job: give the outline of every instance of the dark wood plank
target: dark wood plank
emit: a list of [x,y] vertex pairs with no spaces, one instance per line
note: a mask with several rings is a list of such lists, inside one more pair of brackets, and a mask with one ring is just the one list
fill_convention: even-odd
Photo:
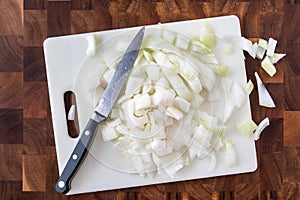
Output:
[[[0,6],[1,13],[0,16],[0,28],[1,26],[0,32],[0,36],[3,35],[19,35],[19,36],[23,35],[23,1],[17,0],[11,0],[9,1],[1,1]],[[4,14],[3,10],[4,11],[6,12]]]
[[285,76],[284,90],[285,102],[285,110],[289,110],[291,111],[295,110],[299,111],[300,109],[300,93],[298,92],[300,89],[300,76]]
[[23,137],[24,150],[23,154],[28,155],[46,155],[47,153],[47,149],[48,129],[48,123],[47,119],[24,119],[23,124],[24,122]]
[[46,83],[40,82],[28,82],[24,83],[24,102],[23,106],[24,110],[24,118],[43,118],[47,117],[48,105],[48,92]]
[[22,195],[21,191],[22,183],[21,181],[0,181],[0,198],[4,200],[9,199],[15,200],[20,199],[21,199]]
[[27,46],[42,46],[43,42],[47,37],[47,14],[46,10],[25,10],[24,13],[24,45]]
[[23,53],[22,55],[23,48],[23,44],[22,37],[20,36],[0,36],[0,50],[1,48],[0,55],[0,72],[21,72],[23,69]]
[[24,0],[24,10],[42,10],[46,9],[47,4],[47,0]]
[[71,5],[72,10],[91,10],[95,9],[95,1],[97,0],[72,0]]
[[46,190],[46,160],[47,156],[43,155],[24,155],[23,157],[22,172],[22,191],[34,191],[45,192]]
[[22,94],[23,86],[23,74],[19,72],[13,72],[11,73],[0,73],[0,108],[18,108],[18,109],[22,108],[23,98]]
[[[0,166],[1,170],[0,177],[0,181],[21,181],[22,179],[22,145],[20,144],[0,144],[0,161],[1,159]],[[17,191],[12,191],[15,192]]]
[[23,142],[23,113],[21,109],[0,109],[0,144],[22,144]]
[[44,55],[43,48],[41,47],[33,47],[29,46],[31,47],[24,47],[24,81],[27,82],[41,82],[46,81],[46,73]]
[[48,37],[53,36],[57,36],[70,34],[70,15],[71,5],[69,1],[48,1],[47,4],[47,35]]

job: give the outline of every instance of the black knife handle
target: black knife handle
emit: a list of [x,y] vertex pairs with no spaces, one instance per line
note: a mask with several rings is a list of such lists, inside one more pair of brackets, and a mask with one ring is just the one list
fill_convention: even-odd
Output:
[[99,123],[93,119],[91,118],[90,118],[81,135],[79,140],[70,157],[63,171],[56,184],[56,190],[58,193],[65,194],[71,189],[71,182],[74,176],[80,167],[81,164],[85,158],[96,134],[97,128]]

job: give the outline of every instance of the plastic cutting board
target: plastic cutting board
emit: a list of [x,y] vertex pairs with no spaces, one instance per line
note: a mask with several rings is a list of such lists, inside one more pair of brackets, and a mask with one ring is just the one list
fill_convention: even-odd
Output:
[[[253,140],[238,133],[234,127],[233,123],[239,119],[251,119],[251,112],[249,98],[240,110],[236,110],[228,123],[228,133],[227,137],[235,141],[235,148],[238,160],[237,166],[233,167],[228,167],[225,163],[222,151],[218,156],[218,162],[215,171],[209,171],[209,158],[201,160],[195,159],[192,164],[186,167],[176,174],[175,178],[170,178],[166,175],[161,174],[151,178],[143,178],[138,175],[119,171],[99,161],[93,156],[89,154],[74,178],[72,182],[72,188],[68,194],[74,194],[115,189],[153,184],[187,180],[250,172],[255,171],[257,167],[257,162],[255,144]],[[44,48],[50,100],[58,164],[60,174],[79,138],[72,138],[68,136],[63,96],[66,91],[72,91],[76,94],[79,91],[74,91],[74,87],[81,65],[86,57],[86,49],[87,47],[86,36],[90,34],[95,34],[100,41],[104,40],[112,35],[131,30],[136,32],[140,27],[90,33],[50,38],[44,42]],[[166,28],[188,36],[198,31],[201,23],[206,22],[210,24],[217,35],[227,37],[241,36],[239,19],[235,16],[225,16],[220,17],[169,23],[160,25]],[[231,55],[225,55],[216,48],[215,53],[223,64],[230,66],[230,78],[234,79],[240,83],[246,83],[247,80],[246,75],[243,52],[239,49],[235,50]],[[77,101],[79,122],[80,128],[83,128],[89,116],[92,109],[80,101]],[[91,148],[99,149],[100,153],[110,156],[117,156],[111,154],[111,145],[102,141],[101,134],[98,134]],[[153,25],[149,27],[157,27],[158,25]]]

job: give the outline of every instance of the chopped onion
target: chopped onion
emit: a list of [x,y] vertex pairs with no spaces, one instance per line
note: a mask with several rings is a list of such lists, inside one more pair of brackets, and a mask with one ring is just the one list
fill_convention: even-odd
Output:
[[179,96],[178,95],[175,99],[174,106],[183,111],[187,113],[189,112],[191,103],[186,100],[183,98]]
[[233,145],[233,142],[229,140],[225,140],[224,143],[226,156],[225,160],[226,159],[227,166],[232,167],[236,166],[237,162],[237,160],[235,152]]
[[154,63],[154,59],[151,53],[146,50],[143,50],[143,54],[146,59],[148,62],[149,63]]
[[252,42],[249,40],[243,37],[241,37],[239,43],[240,48],[244,50],[244,51],[251,52],[252,50]]
[[110,69],[103,74],[103,77],[107,84],[108,83],[110,82],[112,77],[115,72],[115,68],[112,68]]
[[254,133],[254,140],[258,140],[261,134],[266,127],[269,126],[270,122],[269,123],[269,118],[266,117],[265,119],[260,122],[256,129]]
[[242,133],[247,136],[251,136],[257,127],[256,123],[252,120],[247,120],[243,122],[236,125],[236,128]]
[[124,52],[127,48],[129,44],[128,41],[126,42],[122,40],[120,41],[118,41],[117,44],[116,50],[119,52]]
[[241,108],[244,103],[246,100],[246,95],[243,89],[238,83],[234,81],[231,89],[230,96],[233,97],[235,104],[238,108]]
[[94,56],[96,53],[98,43],[97,40],[96,36],[93,33],[92,35],[88,35],[86,38],[88,45],[88,49],[87,47],[86,53],[88,57]]
[[250,95],[254,88],[254,86],[253,82],[249,79],[249,80],[246,85],[245,90],[248,95]]
[[254,43],[251,47],[249,52],[248,50],[249,55],[253,58],[255,59],[258,51],[258,47],[259,47],[257,43]]
[[272,108],[275,107],[274,101],[273,100],[268,91],[262,82],[257,72],[255,72],[255,76],[256,78],[258,91],[259,101],[259,105],[262,106],[268,107]]
[[163,30],[162,33],[162,35],[163,39],[164,39],[173,44],[174,41],[176,36],[175,33],[167,30]]
[[178,121],[183,117],[183,113],[178,109],[174,107],[168,107],[166,111],[166,115],[171,117],[177,120]]
[[177,34],[176,36],[175,45],[177,47],[184,50],[187,50],[189,45],[189,39],[181,35]]
[[144,80],[143,78],[130,76],[127,81],[125,92],[125,95],[130,95],[135,92],[137,92],[140,88]]
[[216,37],[213,30],[209,24],[208,23],[204,23],[202,27],[202,29],[200,33],[200,38],[199,36],[200,41],[204,43],[208,48],[211,48],[215,46],[216,42]]
[[266,51],[265,49],[260,46],[258,46],[256,54],[256,57],[259,59],[263,59],[264,55]]
[[264,48],[262,49],[267,50],[268,46],[268,43],[265,39],[259,38],[259,42],[258,43],[259,47]]
[[116,139],[119,135],[116,130],[115,128],[108,126],[102,126],[101,129],[102,136],[104,141],[110,141]]
[[136,111],[148,108],[149,107],[152,105],[151,100],[151,96],[150,98],[149,94],[143,94],[139,95],[135,95],[134,98],[135,111]]
[[272,78],[276,72],[276,68],[275,67],[270,60],[268,56],[266,56],[263,60],[261,64],[262,67]]
[[278,42],[274,39],[272,38],[269,38],[268,42],[267,53],[266,52],[267,56],[272,57],[274,54],[277,43]]
[[71,105],[71,106],[69,110],[67,119],[71,121],[74,121],[75,117],[75,110],[76,106],[75,105]]
[[279,60],[286,56],[286,54],[277,53],[273,53],[275,54],[271,57],[269,57],[270,60],[272,64],[276,64]]
[[152,66],[148,66],[146,69],[147,74],[150,79],[154,81],[158,80],[159,76],[159,70],[158,66],[154,65],[150,65]]

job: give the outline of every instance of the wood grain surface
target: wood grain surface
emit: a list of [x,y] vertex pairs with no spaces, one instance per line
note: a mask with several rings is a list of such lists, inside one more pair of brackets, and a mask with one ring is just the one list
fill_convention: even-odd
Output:
[[[48,200],[67,199],[186,199],[241,200],[245,199],[262,200],[300,199],[300,63],[300,0],[226,0],[213,1],[205,0],[147,0],[110,0],[0,0],[0,199],[44,199]],[[253,71],[259,71],[277,106],[274,110],[258,106],[257,91],[253,92],[250,97],[254,122],[258,122],[265,117],[269,117],[272,125],[266,129],[260,140],[256,142],[258,161],[258,169],[252,173],[140,187],[70,196],[56,194],[54,186],[58,176],[57,164],[48,93],[42,44],[46,37],[106,30],[143,25],[219,16],[233,14],[238,16],[241,22],[242,35],[248,38],[256,39],[260,37],[272,37],[278,40],[277,51],[287,53],[286,57],[276,65],[278,72],[273,78],[268,77],[265,72],[259,69],[259,61],[246,56],[247,75],[254,81]]]

